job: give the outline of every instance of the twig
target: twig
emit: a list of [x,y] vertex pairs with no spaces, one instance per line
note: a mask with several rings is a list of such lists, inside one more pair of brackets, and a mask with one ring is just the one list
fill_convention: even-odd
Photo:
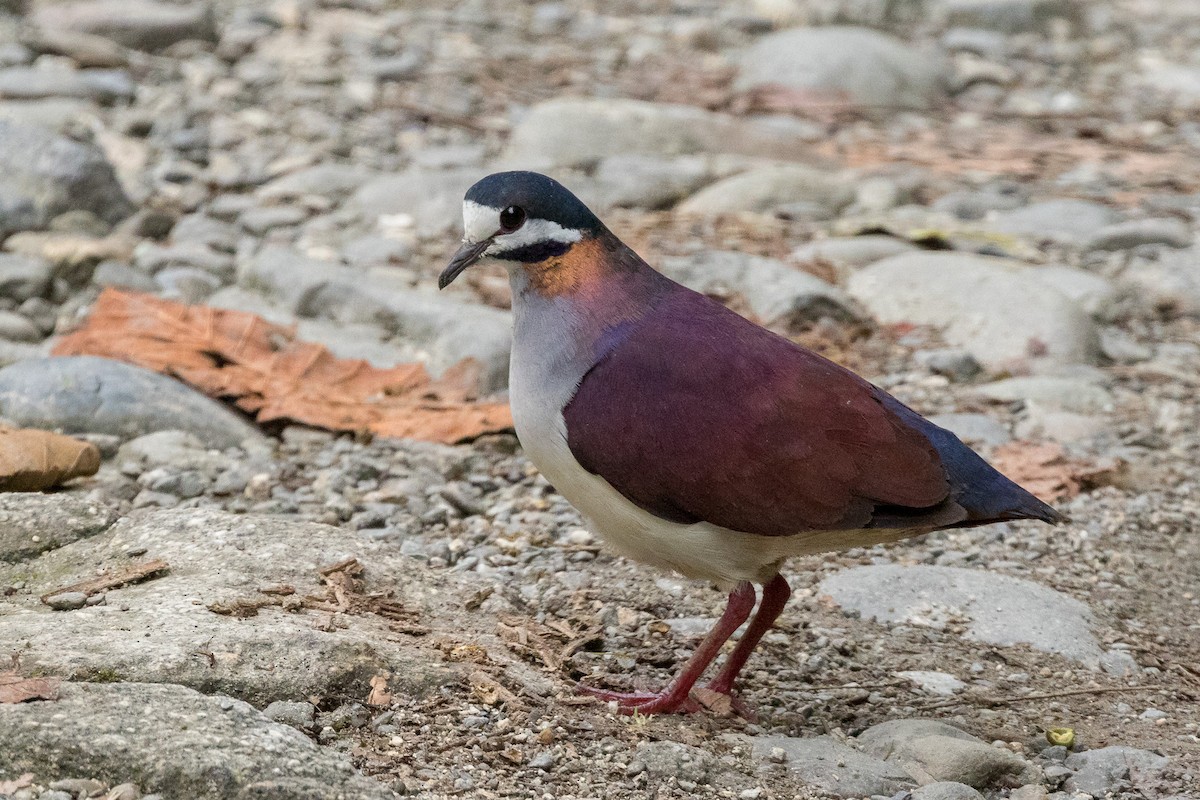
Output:
[[1162,685],[1152,685],[1133,687],[1103,687],[1088,689],[1080,689],[1004,698],[977,698],[965,697],[961,699],[954,699],[918,706],[917,710],[924,711],[965,704],[978,703],[991,707],[1029,701],[1051,699],[1072,696],[1118,693],[1131,693],[1147,691],[1152,691],[1168,688]]
[[133,565],[119,572],[82,581],[56,589],[41,596],[41,601],[45,604],[51,597],[70,592],[81,592],[89,596],[128,584],[141,582],[168,570],[170,565],[164,560],[153,560],[139,564]]

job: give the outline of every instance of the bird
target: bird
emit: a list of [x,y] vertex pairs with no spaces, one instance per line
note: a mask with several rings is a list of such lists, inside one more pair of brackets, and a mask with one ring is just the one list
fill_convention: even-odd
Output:
[[[993,468],[963,442],[855,373],[739,315],[719,302],[659,273],[618,238],[585,204],[555,179],[535,172],[509,171],[487,175],[468,189],[463,200],[464,239],[437,281],[442,290],[476,262],[496,262],[507,267],[512,291],[513,327],[509,396],[516,434],[528,458],[610,546],[625,557],[729,590],[723,614],[669,684],[658,692],[620,692],[580,684],[579,690],[613,703],[624,714],[690,713],[728,697],[728,709],[752,719],[754,713],[736,693],[735,682],[758,644],[782,612],[792,592],[780,569],[791,558],[890,542],[935,531],[1026,519],[1058,524],[1067,518]],[[749,624],[711,681],[697,686],[732,636],[749,619]]]

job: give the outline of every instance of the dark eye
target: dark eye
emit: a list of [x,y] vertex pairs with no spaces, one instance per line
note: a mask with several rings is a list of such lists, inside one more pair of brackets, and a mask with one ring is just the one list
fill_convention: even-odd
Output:
[[522,208],[515,206],[509,206],[503,210],[500,214],[499,220],[501,233],[512,233],[521,227],[525,222],[527,217],[526,212]]

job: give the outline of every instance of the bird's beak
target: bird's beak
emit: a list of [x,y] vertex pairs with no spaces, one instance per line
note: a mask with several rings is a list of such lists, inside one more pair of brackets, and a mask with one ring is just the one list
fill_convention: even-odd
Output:
[[454,281],[462,272],[482,258],[486,250],[492,243],[492,238],[490,237],[477,242],[465,241],[461,247],[456,251],[448,265],[440,275],[438,281],[439,289],[444,289]]

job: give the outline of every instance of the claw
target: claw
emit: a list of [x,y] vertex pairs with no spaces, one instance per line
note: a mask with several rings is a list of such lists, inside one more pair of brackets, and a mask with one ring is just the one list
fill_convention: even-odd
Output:
[[596,688],[580,684],[576,690],[603,700],[617,703],[618,711],[623,714],[631,715],[635,713],[641,714],[678,713],[696,713],[701,711],[701,705],[689,696],[675,697],[669,689],[659,693],[637,692],[626,693]]

